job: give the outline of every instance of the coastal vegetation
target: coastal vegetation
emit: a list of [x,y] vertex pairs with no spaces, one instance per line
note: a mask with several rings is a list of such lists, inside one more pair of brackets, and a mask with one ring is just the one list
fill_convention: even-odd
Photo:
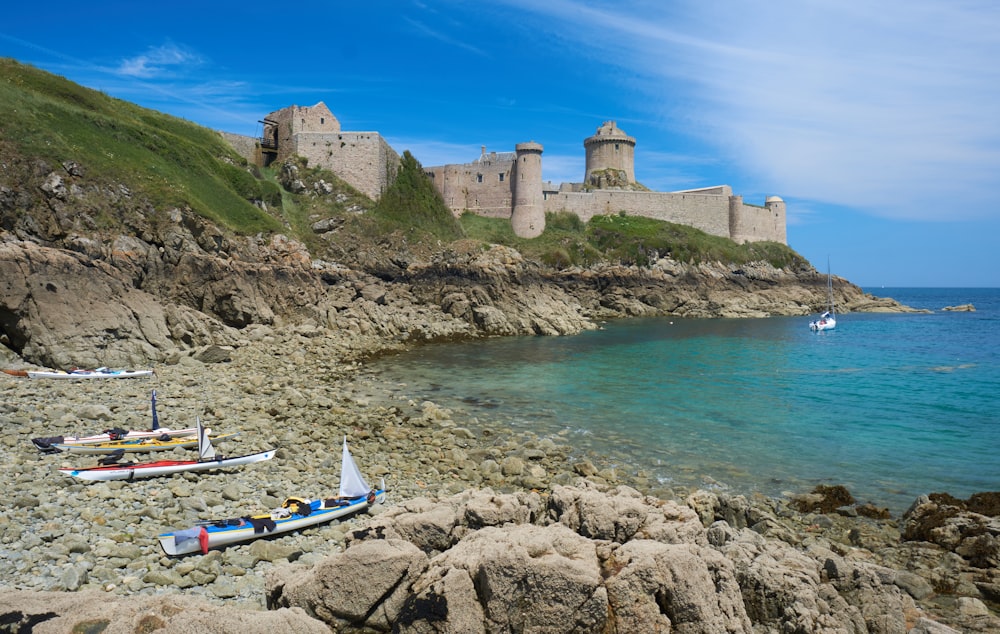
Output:
[[[303,159],[291,161],[297,188],[282,164],[262,169],[249,164],[217,133],[181,119],[136,106],[11,59],[0,59],[0,132],[6,156],[82,166],[90,182],[100,184],[100,192],[85,194],[80,213],[91,215],[97,228],[108,232],[127,224],[123,208],[138,210],[152,221],[167,208],[187,208],[235,234],[284,233],[308,246],[317,258],[350,253],[363,244],[387,243],[427,251],[459,239],[511,246],[527,257],[557,268],[592,265],[603,261],[643,267],[664,256],[687,263],[720,262],[737,266],[761,260],[778,267],[809,268],[807,261],[785,245],[765,242],[740,245],[686,226],[621,213],[596,217],[586,224],[571,213],[548,214],[544,235],[530,240],[516,237],[506,219],[486,218],[467,213],[456,221],[410,151],[404,152],[397,177],[378,202],[371,201],[329,171],[306,165]],[[317,221],[341,229],[317,237]],[[107,197],[103,191],[125,192],[125,196]]]
[[[131,199],[144,199],[155,208],[185,207],[237,233],[249,234],[280,229],[281,223],[252,202],[257,200],[280,208],[281,194],[275,184],[255,177],[227,143],[214,132],[178,118],[148,110],[9,59],[0,59],[0,138],[4,139],[4,152],[7,157],[24,157],[58,164],[70,161],[84,167],[90,180],[118,190],[124,184]],[[109,222],[114,216],[106,206],[92,210],[96,214],[106,214]]]

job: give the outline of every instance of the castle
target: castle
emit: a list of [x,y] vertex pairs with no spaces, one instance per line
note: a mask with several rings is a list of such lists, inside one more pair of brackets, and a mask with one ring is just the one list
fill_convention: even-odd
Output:
[[[787,244],[785,203],[779,196],[769,196],[762,207],[746,203],[727,185],[673,192],[652,192],[635,181],[634,169],[635,138],[628,135],[612,121],[606,121],[584,143],[586,163],[584,182],[555,185],[542,181],[542,145],[533,141],[515,144],[515,152],[487,152],[483,146],[479,157],[471,162],[423,168],[456,216],[468,211],[487,217],[509,218],[516,235],[526,238],[538,237],[545,228],[545,213],[570,212],[587,221],[595,215],[624,213],[687,225],[737,242],[772,241]],[[272,113],[263,119],[263,134],[260,139],[228,134],[223,136],[247,159],[261,166],[296,155],[306,158],[309,165],[325,167],[375,201],[396,177],[400,157],[377,132],[345,132],[323,101],[311,107],[291,106]]]

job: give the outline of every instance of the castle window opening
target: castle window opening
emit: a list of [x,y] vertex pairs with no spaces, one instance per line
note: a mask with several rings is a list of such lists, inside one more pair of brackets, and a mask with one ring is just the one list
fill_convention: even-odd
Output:
[[504,180],[504,173],[499,173],[499,182],[503,182]]
[[478,175],[477,173],[477,181],[478,183],[482,183],[483,181],[483,176],[480,172]]
[[321,117],[320,120],[321,125],[325,123],[325,118],[323,117]]

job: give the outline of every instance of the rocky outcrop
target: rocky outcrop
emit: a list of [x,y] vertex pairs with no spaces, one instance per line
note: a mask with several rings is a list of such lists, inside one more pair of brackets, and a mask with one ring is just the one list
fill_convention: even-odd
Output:
[[647,497],[624,486],[603,493],[591,487],[556,487],[547,497],[537,493],[497,494],[490,490],[471,491],[443,500],[416,499],[382,514],[366,528],[350,534],[347,548],[308,571],[294,566],[276,568],[267,581],[270,607],[299,607],[341,632],[657,632],[904,632],[922,619],[924,631],[951,631],[920,609],[892,570],[816,543],[804,549],[716,519],[706,527],[691,507]]
[[106,263],[81,254],[22,242],[0,242],[0,323],[9,347],[19,351],[23,357],[53,367],[65,368],[76,365],[90,367],[136,363],[145,364],[163,362],[182,345],[193,347],[210,344],[230,345],[237,339],[235,330],[201,312],[180,304],[168,304],[126,282],[119,271]]
[[0,594],[0,629],[5,632],[43,634],[64,634],[68,632],[100,632],[104,634],[131,634],[141,632],[156,632],[162,634],[190,634],[194,632],[211,632],[221,634],[272,634],[278,630],[306,634],[328,634],[328,628],[298,608],[269,611],[250,611],[213,605],[201,599],[186,597],[179,594],[118,600],[99,592],[81,592],[77,593],[5,591]]
[[981,582],[1000,588],[1000,577],[993,574],[986,578],[985,573],[1000,569],[1000,493],[982,493],[971,496],[968,500],[961,500],[947,494],[937,493],[919,497],[903,516],[901,527],[903,540],[918,542],[928,542],[960,556],[972,566],[984,571]]

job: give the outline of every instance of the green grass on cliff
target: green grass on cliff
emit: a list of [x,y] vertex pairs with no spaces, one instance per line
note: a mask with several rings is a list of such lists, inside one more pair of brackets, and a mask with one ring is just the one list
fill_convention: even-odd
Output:
[[644,266],[665,255],[682,262],[718,261],[738,265],[765,260],[777,268],[809,266],[805,260],[786,245],[773,242],[756,242],[739,245],[727,238],[710,235],[692,227],[642,217],[619,214],[596,216],[584,224],[577,216],[568,213],[546,214],[546,229],[540,237],[529,240],[515,237],[507,219],[483,218],[466,212],[461,219],[467,236],[482,241],[512,246],[526,255],[558,267],[592,264],[601,261]]
[[463,228],[456,220],[451,212],[415,157],[408,151],[404,151],[399,170],[395,181],[383,194],[373,210],[373,215],[381,231],[386,233],[401,229],[408,234],[414,234],[435,240],[452,241],[463,237]]
[[88,180],[112,186],[125,185],[134,197],[145,198],[157,208],[186,207],[234,231],[244,233],[277,230],[282,224],[250,202],[256,199],[281,208],[280,188],[252,176],[224,139],[206,128],[122,101],[13,60],[0,58],[0,136],[24,157],[40,158],[54,166],[72,160],[84,167]]

